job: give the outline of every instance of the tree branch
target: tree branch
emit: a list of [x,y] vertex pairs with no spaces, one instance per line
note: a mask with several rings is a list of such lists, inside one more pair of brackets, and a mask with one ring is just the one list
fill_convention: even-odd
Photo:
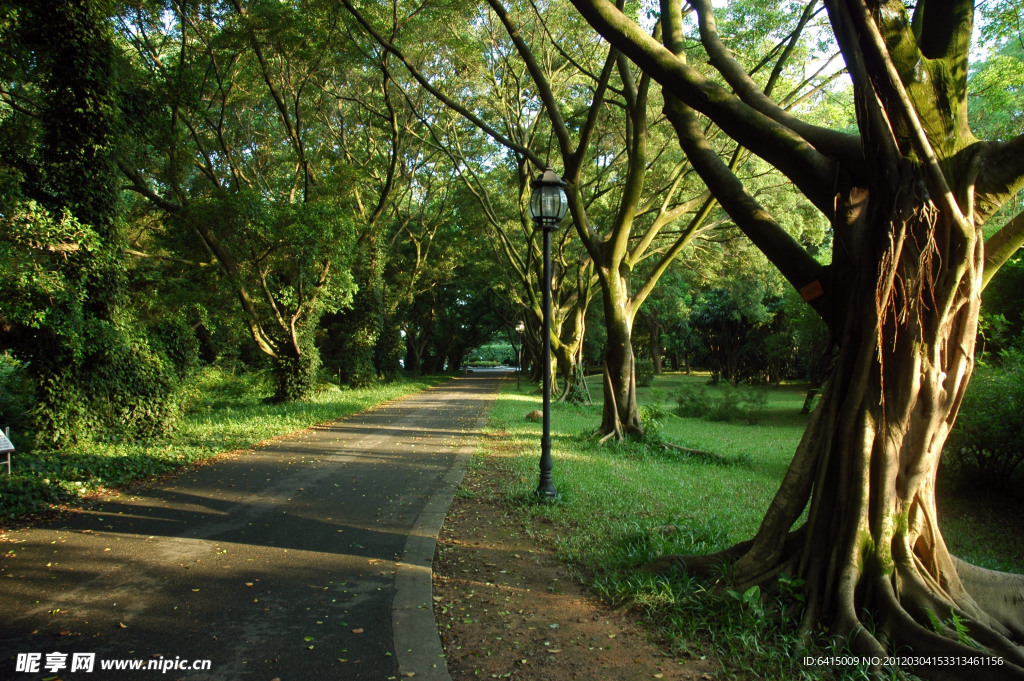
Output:
[[986,143],[989,148],[984,155],[975,186],[975,220],[977,224],[984,224],[985,220],[994,213],[1004,201],[1024,188],[1024,134],[1009,141],[1001,143]]
[[[829,129],[810,125],[794,116],[774,102],[744,70],[721,41],[718,33],[713,9],[710,0],[692,0],[691,4],[697,11],[702,43],[708,51],[710,63],[719,71],[743,102],[764,115],[792,130],[816,146],[824,153],[849,163],[862,156],[859,140],[856,136],[841,134]],[[801,18],[797,31],[813,16],[813,2],[807,6]],[[783,59],[790,55],[797,36],[795,35],[784,51]],[[769,80],[768,93],[775,81],[776,73]]]
[[983,288],[988,285],[994,275],[1024,244],[1024,211],[1009,221],[997,232],[988,239],[985,244],[985,263],[982,284]]
[[792,120],[793,129],[753,108],[685,63],[626,17],[607,0],[571,0],[584,17],[605,37],[663,85],[667,92],[709,117],[731,137],[776,167],[794,182],[822,213],[831,217],[834,208],[831,179],[835,176],[832,157],[856,164],[862,157],[856,139]]
[[676,130],[683,148],[691,162],[718,201],[743,232],[768,258],[798,291],[821,277],[822,266],[801,247],[743,187],[742,183],[722,160],[707,141],[693,111],[679,102],[666,103],[666,111]]
[[500,133],[466,108],[456,102],[433,86],[396,46],[384,38],[363,16],[354,6],[350,0],[339,0],[361,26],[386,50],[398,58],[417,82],[441,102],[464,117],[497,142],[527,157],[539,168],[543,168],[546,163],[530,149],[513,141]]

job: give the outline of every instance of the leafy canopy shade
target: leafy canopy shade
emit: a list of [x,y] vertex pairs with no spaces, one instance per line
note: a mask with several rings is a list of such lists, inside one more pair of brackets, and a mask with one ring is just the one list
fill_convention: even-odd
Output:
[[565,181],[548,167],[540,177],[531,183],[532,192],[529,205],[529,215],[534,220],[540,220],[547,224],[554,224],[561,220],[566,214],[568,207],[567,196],[565,190],[567,186]]

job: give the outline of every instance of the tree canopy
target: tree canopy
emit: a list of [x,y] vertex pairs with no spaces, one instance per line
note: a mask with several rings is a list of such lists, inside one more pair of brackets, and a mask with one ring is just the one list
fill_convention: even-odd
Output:
[[[949,622],[936,627],[929,613],[950,611],[986,652],[1007,661],[984,674],[1024,677],[1024,579],[972,568],[949,553],[939,526],[934,489],[939,460],[973,372],[982,292],[1024,244],[1021,2],[980,4],[965,0],[662,1],[651,7],[607,0],[386,3],[352,0],[144,0],[133,3],[0,0],[0,349],[26,365],[39,399],[32,421],[41,438],[58,444],[127,422],[137,434],[159,432],[173,419],[174,383],[196,362],[226,353],[274,369],[277,401],[300,400],[314,392],[324,371],[355,387],[411,371],[457,370],[470,351],[524,321],[528,357],[541,359],[541,234],[526,213],[531,179],[550,164],[567,180],[570,217],[555,238],[553,353],[568,396],[586,355],[600,362],[605,394],[598,438],[643,437],[636,390],[636,355],[702,357],[718,378],[769,381],[801,365],[816,387],[829,377],[820,403],[757,536],[717,555],[667,557],[655,566],[725,567],[730,581],[749,588],[787,572],[806,583],[805,631],[824,624],[861,652],[879,656],[902,647],[956,656],[970,652]],[[1013,319],[1003,283],[989,289]]]

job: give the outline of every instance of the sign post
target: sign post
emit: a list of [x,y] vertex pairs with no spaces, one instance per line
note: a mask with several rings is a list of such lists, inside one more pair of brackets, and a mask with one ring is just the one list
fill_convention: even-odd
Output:
[[6,462],[8,470],[8,475],[11,475],[11,454],[15,449],[9,438],[9,428],[5,428],[4,432],[0,433],[0,453],[6,453]]

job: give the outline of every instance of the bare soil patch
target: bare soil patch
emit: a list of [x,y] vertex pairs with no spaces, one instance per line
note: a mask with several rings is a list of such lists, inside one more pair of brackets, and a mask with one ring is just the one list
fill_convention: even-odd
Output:
[[448,514],[438,541],[434,562],[434,609],[452,680],[508,678],[530,681],[565,679],[612,681],[708,679],[722,667],[711,659],[680,660],[663,651],[631,610],[610,608],[584,586],[554,554],[552,537],[565,529],[552,526],[528,531],[522,520],[515,517],[501,497],[499,476],[508,474],[488,462],[485,466],[471,466]]

